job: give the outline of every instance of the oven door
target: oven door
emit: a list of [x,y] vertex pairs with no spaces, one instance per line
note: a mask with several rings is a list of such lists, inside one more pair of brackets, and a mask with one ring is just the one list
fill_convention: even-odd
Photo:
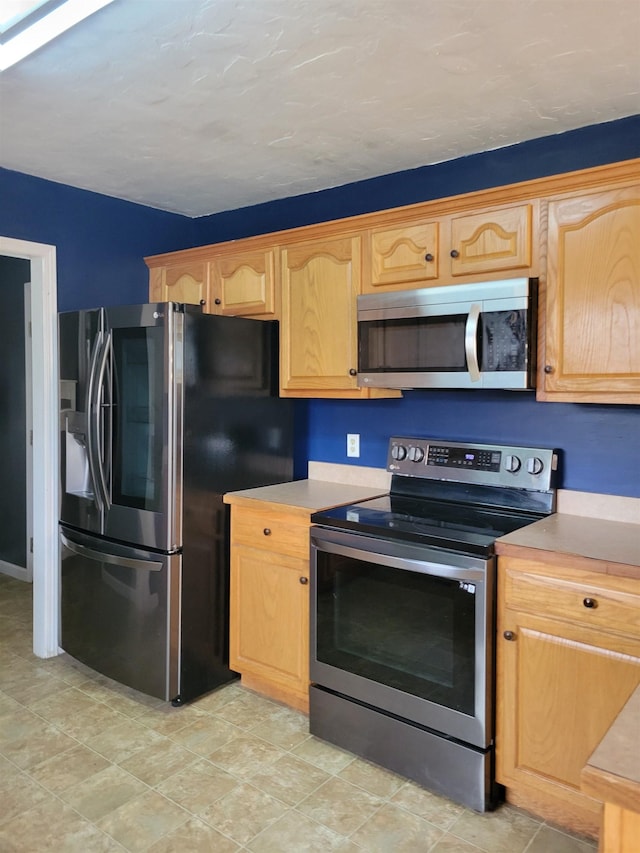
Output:
[[493,742],[493,658],[495,558],[482,558],[319,527],[311,527],[311,634],[310,677],[313,684],[484,750]]

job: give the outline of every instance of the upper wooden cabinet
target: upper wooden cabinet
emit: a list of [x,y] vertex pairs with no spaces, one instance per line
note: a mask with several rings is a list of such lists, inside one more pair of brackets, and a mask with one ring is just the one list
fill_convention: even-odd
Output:
[[606,191],[550,199],[548,215],[548,255],[545,314],[546,324],[543,342],[538,398],[581,402],[640,403],[640,184]]
[[[202,256],[201,250],[191,250],[145,259],[150,269],[149,301],[171,301],[202,305],[205,313],[274,319],[277,315],[276,266],[276,254],[275,247],[252,251],[241,251],[236,254]],[[192,257],[197,252],[199,257]]]
[[363,290],[367,292],[389,289],[399,289],[423,287],[438,283],[439,269],[439,222],[425,222],[395,227],[383,227],[370,230],[367,235],[366,253],[369,263],[368,272],[365,276]]
[[523,270],[532,266],[533,228],[533,204],[522,205],[453,216],[450,220],[450,247],[448,251],[448,268],[452,276],[462,276]]
[[534,259],[534,215],[538,210],[537,202],[491,209],[483,209],[473,213],[465,212],[431,221],[413,221],[370,229],[367,234],[363,290],[367,292],[435,286],[455,282],[461,277],[465,279],[486,277],[490,273],[531,270]]
[[537,396],[538,400],[640,404],[640,160],[633,160],[348,218],[145,258],[150,270],[150,300],[202,303],[207,312],[281,320],[281,392],[283,396],[353,398],[400,396],[400,392],[357,388],[357,297],[360,293],[439,286],[501,278],[536,277],[540,280]]
[[357,350],[356,301],[361,285],[361,237],[357,233],[342,237],[326,238],[281,247],[282,298],[281,361],[281,392],[283,396],[345,397],[398,396],[399,392],[377,392],[357,387]]
[[234,255],[225,255],[215,258],[210,263],[210,295],[213,306],[208,309],[214,313],[271,318],[276,317],[276,249],[271,249],[240,252]]
[[150,267],[149,302],[164,302],[169,301],[193,304],[206,304],[208,300],[209,286],[209,272],[207,263],[202,261],[185,261],[170,265]]

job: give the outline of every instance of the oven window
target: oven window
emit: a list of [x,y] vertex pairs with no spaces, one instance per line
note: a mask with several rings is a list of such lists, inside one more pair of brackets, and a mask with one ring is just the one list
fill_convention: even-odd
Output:
[[464,342],[467,314],[366,321],[358,322],[359,338],[359,371],[376,373],[395,372],[465,372],[467,368]]
[[317,551],[317,660],[339,669],[470,715],[474,715],[475,649],[475,593],[472,585],[419,573],[390,568],[340,555]]

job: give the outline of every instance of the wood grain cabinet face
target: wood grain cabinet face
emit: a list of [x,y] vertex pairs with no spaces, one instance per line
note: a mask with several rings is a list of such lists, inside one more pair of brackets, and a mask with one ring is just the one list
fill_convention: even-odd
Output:
[[438,279],[439,247],[439,224],[435,222],[427,222],[393,228],[383,228],[373,229],[368,233],[366,248],[370,263],[370,271],[363,289],[369,291],[376,291],[392,285],[411,288],[425,286]]
[[455,283],[462,276],[467,281],[474,277],[487,278],[490,273],[506,273],[530,269],[533,264],[533,236],[534,204],[520,205],[445,216],[439,220],[420,222],[415,221],[400,225],[372,229],[368,232],[365,246],[366,258],[363,291],[368,292],[426,287]]
[[243,682],[301,710],[308,710],[309,604],[309,524],[283,512],[254,510],[233,506],[231,513],[230,647],[230,667],[243,675]]
[[281,386],[284,391],[325,390],[357,391],[356,371],[357,367],[356,299],[360,288],[360,236],[348,236],[343,238],[325,239],[283,248],[281,256],[282,283]]
[[499,562],[497,725],[497,780],[506,786],[508,799],[574,831],[597,835],[602,804],[580,792],[580,773],[588,759],[640,681],[640,595],[632,579],[543,567],[531,561],[500,557]]
[[208,306],[209,296],[209,274],[208,265],[201,261],[189,261],[182,264],[150,268],[149,302],[163,302],[170,301],[191,304],[204,304],[206,311]]
[[212,312],[227,315],[253,316],[271,319],[276,317],[276,295],[275,248],[258,251],[221,256],[210,262],[211,297],[213,302]]
[[640,185],[584,195],[553,199],[549,202],[548,261],[546,291],[546,322],[543,359],[538,385],[542,389],[538,398],[582,402],[640,403]]
[[465,276],[496,272],[503,272],[527,269],[532,266],[532,255],[533,235],[532,231],[533,211],[532,204],[521,205],[483,212],[453,216],[451,220],[449,267],[452,276]]

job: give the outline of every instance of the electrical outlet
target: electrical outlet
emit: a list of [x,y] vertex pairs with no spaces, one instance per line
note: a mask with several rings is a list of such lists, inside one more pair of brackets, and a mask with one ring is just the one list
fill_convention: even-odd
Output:
[[347,457],[360,457],[360,434],[347,434]]

